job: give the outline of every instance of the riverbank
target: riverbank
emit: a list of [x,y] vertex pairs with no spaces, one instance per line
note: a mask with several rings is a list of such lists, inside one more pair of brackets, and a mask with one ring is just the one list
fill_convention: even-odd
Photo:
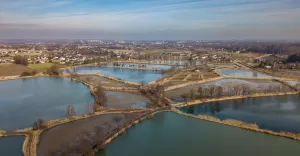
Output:
[[263,133],[270,135],[284,137],[300,141],[300,134],[298,134],[287,132],[276,132],[269,130],[265,129],[261,129],[255,124],[247,123],[240,121],[231,119],[221,120],[215,117],[207,115],[198,115],[198,116],[182,112],[174,108],[173,107],[172,111],[178,114],[190,117],[208,121],[217,123],[225,125],[230,126],[236,127],[252,131]]
[[218,80],[224,78],[221,76],[219,77],[208,79],[196,81],[191,81],[184,83],[179,84],[171,86],[165,88],[165,91],[173,90],[176,89],[189,86],[194,85],[200,84],[213,81]]
[[120,110],[120,109],[115,111],[112,109],[108,110],[110,111],[104,110],[101,112],[97,112],[93,114],[87,114],[80,116],[76,116],[68,118],[64,118],[55,120],[47,121],[49,122],[44,123],[44,127],[46,127],[46,128],[39,130],[32,130],[28,133],[29,135],[27,136],[25,141],[23,145],[24,147],[23,146],[24,151],[23,151],[25,156],[36,156],[37,154],[37,146],[39,142],[39,138],[41,133],[44,131],[53,127],[61,125],[75,121],[88,118],[91,117],[107,114],[125,114],[130,113],[141,112],[150,111],[146,109],[131,109],[123,110],[125,109]]
[[220,101],[231,100],[247,98],[265,97],[269,96],[273,96],[290,95],[299,94],[299,92],[288,92],[284,93],[257,93],[253,95],[243,96],[233,96],[218,98],[205,99],[199,100],[195,100],[187,102],[176,103],[171,106],[176,107],[182,107],[189,106],[193,105],[204,104],[208,102],[213,102]]
[[157,113],[164,112],[169,112],[173,111],[168,108],[170,107],[165,107],[167,108],[161,108],[157,110],[155,110],[151,112],[147,113],[144,115],[131,121],[125,123],[120,127],[116,129],[107,135],[106,134],[106,139],[103,144],[99,145],[94,148],[94,152],[96,152],[100,149],[114,140],[117,136],[121,135],[125,132],[130,128],[143,121],[143,120],[150,119]]

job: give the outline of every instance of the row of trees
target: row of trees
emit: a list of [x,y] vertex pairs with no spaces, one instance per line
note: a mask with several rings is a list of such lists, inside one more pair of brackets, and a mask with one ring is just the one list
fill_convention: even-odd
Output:
[[155,85],[145,86],[144,83],[141,83],[140,89],[140,93],[145,96],[149,98],[151,101],[151,103],[148,103],[148,107],[159,107],[170,106],[170,102],[166,99],[165,100],[165,95],[164,86],[162,85],[157,84]]
[[286,92],[291,91],[291,87],[282,84],[278,85],[270,85],[263,88],[258,89],[254,89],[247,85],[243,84],[234,84],[232,85],[227,87],[223,87],[214,85],[211,85],[207,87],[203,87],[201,86],[196,90],[198,91],[192,90],[190,90],[190,92],[181,96],[186,102],[188,98],[189,99],[192,100],[210,98],[219,98],[229,96],[245,96],[252,95],[256,93],[267,93]]
[[19,56],[15,56],[13,59],[15,64],[19,64],[27,66],[28,64],[28,58],[27,57],[18,55]]
[[[132,64],[128,64],[128,67],[135,68],[133,67],[141,68],[145,68],[148,67],[144,64],[136,64],[138,65]],[[112,65],[115,67],[126,67],[126,64],[125,64],[114,62]]]
[[104,107],[107,102],[107,98],[104,90],[103,87],[99,86],[97,86],[94,90],[94,98],[95,96],[94,105],[94,109],[95,111],[99,111]]
[[57,65],[53,65],[48,69],[47,69],[46,73],[50,75],[59,75],[60,74],[59,67]]

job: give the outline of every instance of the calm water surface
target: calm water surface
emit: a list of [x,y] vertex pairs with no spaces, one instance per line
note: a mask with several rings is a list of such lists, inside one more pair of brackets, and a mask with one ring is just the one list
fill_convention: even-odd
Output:
[[7,137],[0,137],[0,155],[3,156],[23,156],[22,148],[25,137],[23,136],[11,136]]
[[248,70],[232,69],[225,69],[223,70],[219,70],[220,73],[226,76],[242,77],[249,78],[273,78],[272,76],[266,75],[262,73],[255,72]]
[[76,67],[76,72],[83,73],[93,73],[97,72],[104,75],[122,79],[128,81],[139,83],[142,81],[143,81],[146,83],[148,83],[158,79],[162,77],[162,74],[159,72],[147,70],[137,70],[131,69],[113,68],[95,67],[78,67],[77,69]]
[[86,112],[88,102],[93,102],[93,98],[90,93],[89,89],[84,85],[80,83],[72,81],[68,79],[52,77],[39,77],[41,78],[23,79],[14,80],[6,81],[0,81],[0,129],[9,130],[31,127],[34,121],[35,121],[39,118],[46,120],[61,118],[66,116],[66,109],[68,104],[73,104],[77,116]]
[[284,96],[262,97],[256,98],[252,98],[235,100],[231,100],[215,102],[211,102],[206,104],[202,104],[193,106],[184,107],[179,110],[196,115],[201,114],[205,114],[212,115],[221,119],[233,119],[240,120],[246,122],[253,123],[257,123],[259,127],[276,131],[287,131],[296,133],[300,133],[300,95],[286,95]]
[[118,137],[113,141],[107,145],[105,150],[97,153],[97,156],[118,156],[122,155],[127,156],[197,156],[201,155],[208,156],[215,156],[219,155],[230,156],[268,156],[296,156],[300,155],[300,142],[280,137],[277,137],[260,133],[257,133],[237,128],[200,120],[183,116],[173,113],[159,113],[149,120],[144,121],[141,123],[130,129],[124,134]]

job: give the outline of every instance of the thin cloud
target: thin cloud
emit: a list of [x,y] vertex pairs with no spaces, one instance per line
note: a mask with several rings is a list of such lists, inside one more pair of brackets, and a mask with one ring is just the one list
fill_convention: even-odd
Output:
[[[69,29],[84,32],[111,32],[115,31],[122,35],[135,34],[144,34],[140,36],[146,36],[145,32],[158,32],[173,29],[173,33],[178,35],[166,34],[179,37],[185,32],[195,32],[189,34],[200,34],[208,36],[210,35],[215,37],[224,35],[229,36],[227,32],[232,32],[231,36],[244,36],[247,31],[255,30],[262,33],[266,32],[266,28],[276,28],[275,34],[279,34],[283,32],[287,34],[292,33],[286,29],[299,27],[300,10],[295,0],[280,0],[276,1],[270,0],[242,0],[238,1],[234,0],[205,0],[201,1],[197,0],[169,0],[163,1],[157,0],[141,1],[135,4],[129,0],[123,6],[120,4],[114,4],[120,8],[116,10],[100,5],[96,7],[92,5],[85,5],[85,7],[80,7],[79,1],[63,0],[59,1],[55,0],[38,0],[39,3],[35,0],[22,1],[14,0],[10,2],[7,0],[0,0],[0,2],[7,2],[6,6],[0,6],[1,11],[0,14],[0,23],[7,26],[10,25],[14,27],[11,29],[27,30],[29,25],[39,27],[40,31],[45,30],[49,30],[56,31]],[[203,34],[203,30],[214,30]],[[246,31],[230,31],[237,29],[242,29]],[[0,25],[0,32],[5,30]],[[16,8],[7,10],[8,6]],[[272,35],[268,34],[271,37],[283,35]],[[252,33],[257,35],[259,33]]]

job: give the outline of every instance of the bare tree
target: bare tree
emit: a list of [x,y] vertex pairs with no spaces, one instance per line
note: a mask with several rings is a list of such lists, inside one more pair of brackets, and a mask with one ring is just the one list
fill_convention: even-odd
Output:
[[94,107],[94,111],[98,111],[102,109],[106,103],[107,102],[107,98],[103,88],[101,86],[97,86],[95,89],[94,96],[95,96]]
[[119,126],[121,119],[122,121],[122,117],[118,115],[114,115],[116,116],[113,116],[113,121],[116,122],[117,126],[118,129],[120,126],[120,124]]
[[93,114],[94,112],[94,108],[92,104],[93,103],[88,102],[87,107],[87,111],[89,114]]
[[203,98],[204,94],[204,88],[203,88],[200,86],[197,91],[199,96],[199,98]]
[[185,95],[181,95],[181,98],[185,101],[183,102],[187,103],[187,96]]
[[38,120],[34,122],[33,126],[33,130],[37,130],[45,128],[45,125],[43,120],[42,119],[38,119]]
[[67,107],[67,116],[70,117],[74,116],[75,114],[75,110],[72,104],[69,104]]
[[194,90],[190,90],[190,98],[191,100],[195,100],[196,99],[195,92]]

